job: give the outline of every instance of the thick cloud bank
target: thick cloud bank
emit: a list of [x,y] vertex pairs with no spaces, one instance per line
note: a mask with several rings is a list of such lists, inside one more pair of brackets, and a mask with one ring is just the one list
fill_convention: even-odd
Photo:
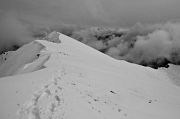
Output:
[[168,63],[172,63],[178,65],[180,64],[180,57],[179,53],[180,49],[180,22],[174,23],[169,22],[164,24],[149,25],[143,26],[145,25],[138,24],[131,30],[128,33],[125,37],[124,40],[129,46],[129,42],[132,45],[127,47],[129,48],[126,54],[125,55],[119,54],[119,59],[123,59],[128,61],[146,66],[149,66],[155,68],[165,66],[167,66]]
[[145,66],[149,66],[153,68],[164,67],[168,67],[168,63],[170,63],[178,65],[180,64],[180,53],[179,55],[180,47],[180,23],[178,22],[174,23],[170,22],[162,24],[144,25],[138,23],[131,29],[127,31],[122,31],[119,29],[112,29],[114,30],[107,29],[103,29],[91,28],[86,30],[80,31],[75,32],[72,37],[98,50],[107,54],[108,55],[120,60],[126,60],[126,61],[138,64]]
[[141,23],[137,23],[135,26],[128,30],[124,30],[120,28],[103,28],[89,27],[74,25],[70,25],[61,23],[47,22],[42,21],[42,24],[35,23],[34,21],[21,19],[19,16],[12,14],[6,14],[2,17],[0,17],[0,28],[1,26],[0,35],[0,53],[2,53],[11,50],[15,50],[23,45],[28,43],[36,39],[41,39],[51,32],[55,30],[69,36],[102,52],[110,56],[119,60],[125,60],[129,62],[151,67],[153,68],[164,67],[168,67],[168,63],[179,65],[180,63],[180,22],[169,22],[161,24],[142,25]]

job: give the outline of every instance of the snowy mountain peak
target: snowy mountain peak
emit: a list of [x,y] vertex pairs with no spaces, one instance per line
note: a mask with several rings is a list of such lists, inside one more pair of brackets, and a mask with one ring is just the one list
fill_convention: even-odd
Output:
[[0,96],[0,107],[4,107],[0,112],[0,118],[5,119],[55,119],[59,118],[66,119],[121,119],[119,118],[128,119],[180,119],[180,88],[172,84],[168,76],[163,72],[123,61],[116,60],[67,36],[56,32],[54,32],[47,37],[48,41],[42,40],[37,40],[26,45],[11,54],[5,62],[1,65],[0,74],[1,77],[8,76],[0,79],[0,94],[4,96]]
[[[10,76],[20,74],[32,72],[43,68],[44,67],[43,65],[47,60],[49,56],[48,55],[41,57],[41,51],[42,51],[47,48],[41,43],[37,41],[34,41],[30,43],[26,45],[25,45],[17,50],[18,51],[13,51],[7,52],[1,55],[0,70],[0,77]],[[61,42],[59,38],[60,33],[56,32],[52,32],[52,33],[48,35],[48,36],[41,40],[46,40],[52,42],[59,43]]]

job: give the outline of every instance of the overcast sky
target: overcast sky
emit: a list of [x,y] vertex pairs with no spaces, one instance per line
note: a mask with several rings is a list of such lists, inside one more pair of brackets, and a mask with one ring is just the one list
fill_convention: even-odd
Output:
[[38,23],[41,22],[45,22],[49,23],[49,21],[59,23],[78,24],[94,26],[105,26],[112,27],[116,26],[121,27],[126,27],[133,26],[136,22],[149,23],[168,21],[174,19],[180,19],[180,0],[0,0],[0,20],[8,14],[28,20],[33,21]]

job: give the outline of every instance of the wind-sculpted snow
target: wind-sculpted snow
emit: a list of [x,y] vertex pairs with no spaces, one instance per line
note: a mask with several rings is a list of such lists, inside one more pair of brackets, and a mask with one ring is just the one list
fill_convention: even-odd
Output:
[[180,115],[179,111],[180,109],[180,88],[174,85],[167,76],[163,72],[122,61],[116,60],[81,43],[62,34],[58,37],[61,39],[61,43],[54,43],[42,40],[34,41],[46,48],[41,51],[40,57],[48,56],[47,61],[43,64],[45,68],[40,70],[25,74],[2,78],[0,80],[0,95],[4,95],[0,97],[0,107],[2,107],[0,113],[0,118],[5,119],[119,119],[123,118],[130,119],[179,119]]
[[59,36],[60,34],[54,31],[54,32],[51,33],[42,39],[42,40],[46,40],[51,42],[60,43],[62,42],[60,41]]
[[[43,56],[41,55],[41,51],[45,50],[45,46],[44,46],[40,43],[36,42],[38,41],[34,41],[30,43],[26,45],[25,45],[19,49],[17,51],[4,53],[2,56],[1,54],[0,77],[10,76],[20,74],[27,73],[38,70],[44,68],[44,63],[48,60],[49,56],[48,54]],[[47,40],[51,42],[60,43],[59,36],[60,34],[56,32],[53,32],[47,36],[44,40]]]
[[0,77],[10,76],[14,74],[18,69],[28,63],[30,63],[37,59],[38,57],[39,52],[44,48],[44,46],[35,41],[31,43],[26,45],[19,49],[15,52],[1,65],[0,70]]

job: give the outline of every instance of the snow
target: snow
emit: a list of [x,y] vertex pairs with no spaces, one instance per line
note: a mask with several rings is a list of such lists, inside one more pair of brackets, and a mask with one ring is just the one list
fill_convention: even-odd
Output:
[[9,57],[8,58],[1,66],[0,71],[0,77],[10,76],[14,74],[18,68],[19,69],[22,66],[33,61],[38,58],[37,54],[45,47],[39,43],[35,41],[36,42],[32,42],[19,49],[15,52]]
[[163,72],[168,76],[167,80],[171,81],[174,85],[180,86],[180,66],[175,65],[171,64],[170,63],[169,68],[164,68],[158,69]]
[[[58,35],[52,37],[57,40],[58,36],[61,42],[55,43],[41,40],[37,40],[23,47],[25,49],[29,49],[21,52],[16,51],[13,55],[10,67],[8,61],[3,67],[10,73],[8,73],[4,69],[5,74],[12,74],[14,76],[11,76],[0,78],[0,119],[180,119],[180,86],[174,85],[167,74],[161,70],[156,70],[123,61],[116,60],[89,47],[62,34]],[[27,54],[23,52],[29,53],[25,56],[16,60],[21,54]],[[39,57],[35,57],[37,53],[41,53]],[[13,71],[8,69],[12,67],[14,67]],[[28,55],[29,59],[23,59]],[[15,62],[21,62],[20,66]],[[33,46],[33,48],[29,48],[28,46]],[[34,47],[33,43],[37,44]]]
[[1,53],[0,60],[0,66],[12,55],[14,51],[10,51],[6,52],[2,54]]

